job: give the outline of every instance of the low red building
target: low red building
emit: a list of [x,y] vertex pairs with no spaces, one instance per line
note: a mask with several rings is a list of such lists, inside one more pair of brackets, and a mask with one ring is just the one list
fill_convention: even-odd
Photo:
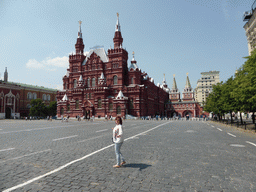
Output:
[[6,67],[4,74],[4,80],[0,80],[0,119],[8,119],[16,117],[17,118],[24,117],[29,115],[30,105],[31,100],[34,99],[41,98],[46,105],[49,105],[50,102],[56,100],[56,96],[57,90],[40,86],[37,86],[20,83],[14,82],[9,82],[8,79],[8,74],[7,69]]
[[122,47],[123,39],[121,33],[120,25],[118,16],[117,21],[116,28],[113,40],[114,44],[114,48],[107,49],[107,54],[103,48],[97,47],[89,51],[84,53],[84,47],[81,29],[81,21],[80,23],[77,41],[75,45],[76,53],[69,55],[69,67],[66,74],[63,78],[63,91],[59,91],[57,94],[57,99],[58,103],[57,112],[58,117],[65,116],[74,117],[78,116],[89,118],[93,116],[97,117],[114,116],[120,115],[121,116],[130,115],[138,117],[159,115],[163,116],[166,115],[165,104],[169,98],[169,89],[161,85],[155,86],[153,78],[148,77],[147,73],[141,71],[138,67],[134,55],[129,68],[127,63],[128,57],[128,52]]
[[170,92],[169,100],[170,98],[170,100],[166,105],[167,112],[169,117],[187,117],[185,116],[194,117],[200,117],[200,116],[202,113],[202,109],[199,104],[199,103],[195,101],[193,89],[192,89],[188,75],[187,73],[186,85],[182,94],[182,100],[180,97],[180,93],[177,87],[176,81],[174,75],[173,82],[173,86]]

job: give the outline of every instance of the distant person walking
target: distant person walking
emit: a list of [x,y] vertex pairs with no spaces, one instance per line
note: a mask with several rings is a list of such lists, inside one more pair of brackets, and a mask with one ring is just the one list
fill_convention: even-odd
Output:
[[119,116],[118,115],[115,119],[116,126],[113,129],[113,141],[115,144],[115,149],[117,164],[112,167],[117,168],[118,168],[125,164],[126,163],[124,158],[121,152],[120,151],[122,145],[124,140],[122,125],[122,118]]

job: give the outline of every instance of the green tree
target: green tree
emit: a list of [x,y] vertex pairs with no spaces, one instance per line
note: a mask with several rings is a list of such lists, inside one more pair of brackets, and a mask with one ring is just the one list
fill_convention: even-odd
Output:
[[51,101],[48,107],[47,105],[47,115],[52,116],[56,116],[57,112],[57,102],[56,101],[52,101],[52,103]]
[[31,106],[29,115],[31,116],[35,116],[44,117],[46,116],[46,107],[42,100],[43,99],[37,98],[39,99],[35,99],[30,102],[30,104]]
[[234,83],[235,84],[233,92],[232,92],[234,97],[239,104],[241,112],[242,111],[248,111],[253,113],[252,118],[254,124],[255,122],[255,114],[254,114],[256,110],[256,49],[252,52],[251,56],[246,57],[247,60],[243,65],[238,71],[235,78]]

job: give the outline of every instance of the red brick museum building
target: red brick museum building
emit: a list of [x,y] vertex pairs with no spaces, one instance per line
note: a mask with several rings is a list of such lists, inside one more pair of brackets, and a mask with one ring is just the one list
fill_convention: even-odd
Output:
[[138,67],[133,52],[133,57],[129,67],[127,62],[128,58],[128,53],[123,47],[123,39],[121,33],[120,25],[118,16],[113,40],[114,46],[106,51],[102,47],[97,47],[89,51],[84,53],[84,46],[81,29],[81,22],[80,22],[77,40],[75,45],[76,53],[69,55],[69,67],[66,74],[63,78],[63,90],[57,92],[57,102],[58,100],[57,115],[59,119],[62,116],[76,117],[77,116],[88,118],[93,116],[98,117],[112,116],[114,117],[118,115],[122,116],[131,115],[136,117],[151,116],[157,115],[170,117],[176,114],[181,116],[185,116],[184,109],[192,116],[198,116],[199,112],[193,99],[189,100],[188,98],[193,97],[192,89],[189,88],[184,96],[185,102],[189,107],[176,106],[176,103],[182,104],[183,100],[178,99],[174,99],[175,105],[172,104],[172,98],[169,96],[170,90],[166,85],[165,77],[162,85],[155,85],[153,78],[150,78],[147,73],[141,71]]

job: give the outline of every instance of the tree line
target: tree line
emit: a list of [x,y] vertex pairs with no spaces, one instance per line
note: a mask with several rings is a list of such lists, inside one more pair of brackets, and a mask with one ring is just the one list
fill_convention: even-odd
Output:
[[232,76],[225,82],[221,82],[213,86],[213,90],[209,95],[204,106],[204,111],[211,112],[217,115],[219,120],[222,119],[223,115],[230,113],[231,115],[231,122],[232,120],[232,112],[240,112],[240,118],[242,124],[242,118],[241,113],[244,112],[248,113],[251,112],[252,116],[253,123],[255,123],[256,99],[256,49],[252,52],[251,56],[245,57],[246,61],[236,72],[234,77]]
[[39,99],[35,99],[30,102],[31,107],[30,110],[29,116],[33,116],[42,117],[44,118],[48,116],[56,116],[57,108],[57,102],[55,101],[50,102],[49,106],[46,106],[42,99],[38,98]]

